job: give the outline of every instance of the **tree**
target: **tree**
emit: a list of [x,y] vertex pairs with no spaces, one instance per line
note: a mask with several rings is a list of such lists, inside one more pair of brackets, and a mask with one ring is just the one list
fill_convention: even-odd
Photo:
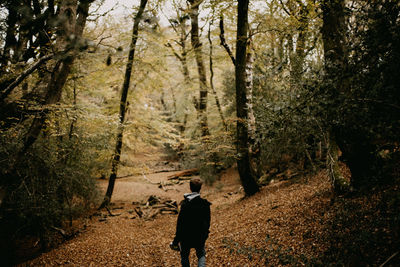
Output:
[[139,29],[139,25],[148,0],[141,0],[138,11],[134,19],[134,23],[132,33],[132,37],[128,57],[123,84],[120,104],[119,119],[119,124],[115,149],[112,162],[112,169],[111,174],[109,178],[109,182],[105,196],[103,202],[100,207],[101,208],[109,205],[115,185],[115,181],[117,176],[118,168],[120,161],[122,147],[123,141],[124,128],[124,124],[126,112],[128,108],[127,102],[127,98],[129,91],[131,76],[132,72],[137,40],[138,40]]
[[[188,64],[188,54],[187,41],[189,34],[187,31],[187,22],[190,18],[188,14],[182,12],[182,8],[173,0],[173,4],[176,17],[169,19],[169,22],[171,27],[178,37],[178,40],[173,40],[173,42],[169,42],[165,45],[170,48],[172,52],[175,57],[181,64],[181,70],[183,75],[184,81],[184,91],[183,95],[187,95],[188,86],[190,86],[192,80],[190,74]],[[174,96],[173,100],[174,112],[176,117],[176,121],[180,124],[180,132],[183,137],[185,131],[188,118],[188,114],[187,107],[185,107],[183,122],[179,123],[179,119],[177,117],[177,101]],[[195,96],[193,101],[195,109],[197,109],[197,101]],[[173,43],[177,44],[178,48],[179,49],[175,49]],[[172,92],[174,90],[171,88]],[[180,146],[183,147],[183,144]]]
[[[64,1],[55,5],[54,1],[50,1],[45,5],[40,5],[37,0],[32,2],[14,1],[7,1],[5,6],[12,17],[8,16],[7,40],[4,44],[0,65],[0,73],[3,77],[0,82],[0,101],[2,112],[1,120],[7,121],[9,117],[17,116],[25,119],[29,113],[19,107],[12,101],[5,101],[10,94],[28,75],[37,69],[40,78],[27,96],[28,87],[23,86],[24,98],[38,99],[40,105],[57,103],[63,87],[78,52],[84,49],[86,44],[82,36],[88,14],[89,7],[93,0],[83,0],[79,1]],[[34,142],[41,130],[43,117],[46,112],[41,112],[37,117],[28,134],[23,150],[27,149]],[[21,71],[21,67],[32,59],[37,61],[31,66]],[[58,18],[56,18],[56,8],[58,13]]]
[[209,136],[209,132],[207,118],[207,94],[208,96],[207,83],[206,72],[203,59],[202,48],[202,44],[200,40],[199,33],[199,7],[203,0],[198,1],[196,0],[187,0],[190,4],[191,31],[191,42],[195,55],[198,73],[199,77],[200,91],[198,102],[198,109],[200,120],[201,136],[205,138]]
[[[38,138],[45,124],[49,111],[49,106],[56,104],[60,101],[62,91],[72,67],[74,61],[81,47],[82,37],[86,22],[90,5],[92,1],[86,0],[76,1],[78,0],[68,0],[59,4],[59,20],[57,26],[57,30],[56,41],[53,49],[56,55],[45,55],[38,60],[36,64],[21,73],[15,82],[19,80],[20,82],[41,65],[52,58],[54,59],[45,66],[46,71],[43,72],[34,89],[41,93],[42,98],[40,102],[41,106],[41,111],[34,118],[25,136],[22,147],[16,156],[14,164],[9,173],[14,173],[16,168],[29,148],[33,145]],[[16,88],[11,81],[4,91],[1,99],[4,101],[12,89]],[[10,184],[17,184],[21,182],[16,179],[12,179],[10,174],[8,177]],[[20,52],[26,49],[27,42],[20,49],[13,47],[15,53]],[[3,61],[7,62],[10,60],[8,52],[4,52]],[[2,108],[7,108],[6,102],[2,102]],[[32,30],[31,35],[38,33]],[[51,2],[48,9],[52,10]],[[48,51],[43,47],[43,53]],[[9,49],[5,43],[5,50]],[[22,34],[23,33],[19,33],[20,39]],[[72,40],[70,36],[75,36]],[[30,59],[28,56],[25,60]],[[16,58],[17,61],[22,59]]]
[[[43,81],[46,88],[45,104],[48,105],[54,104],[60,101],[62,89],[68,77],[78,49],[76,41],[80,39],[82,35],[88,14],[88,11],[91,1],[81,1],[78,5],[78,1],[71,0],[69,1],[64,1],[60,7],[60,15],[63,21],[60,31],[62,34],[58,36],[58,39],[56,43],[57,49],[66,51],[71,50],[71,52],[64,54],[54,65],[52,73],[46,77],[47,79]],[[45,115],[40,115],[34,119],[27,135],[22,152],[26,151],[37,139],[43,126],[45,119],[46,119]],[[69,42],[71,34],[76,36],[75,42]]]
[[[398,52],[398,29],[399,7],[394,1],[354,2],[346,7],[346,1],[322,1],[323,25],[322,32],[324,44],[325,68],[326,74],[325,85],[328,89],[327,95],[331,99],[329,119],[331,134],[342,153],[341,158],[347,165],[351,173],[351,184],[356,190],[380,182],[393,175],[390,165],[397,164],[386,159],[379,154],[384,150],[391,155],[386,158],[396,158],[395,148],[398,134],[392,135],[399,128],[398,89],[398,81],[392,71],[398,68],[399,61]],[[346,25],[350,22],[356,26],[350,28]]]
[[246,195],[250,196],[254,194],[259,190],[254,173],[251,167],[248,144],[248,119],[246,83],[246,57],[248,25],[248,8],[249,0],[238,0],[238,18],[237,29],[236,50],[235,69],[236,91],[237,124],[237,158],[238,169],[242,185],[245,191]]
[[[254,63],[252,50],[252,41],[250,35],[246,42],[246,57],[245,62],[246,66],[245,70],[246,100],[247,118],[248,128],[248,146],[250,153],[250,162],[255,164],[251,164],[251,168],[255,167],[257,170],[257,175],[260,174],[259,161],[259,155],[260,149],[256,134],[256,120],[254,115],[253,102],[253,65]],[[223,15],[220,15],[220,21],[219,25],[220,31],[219,37],[220,39],[220,43],[224,48],[231,60],[234,66],[236,66],[236,60],[229,46],[226,42],[224,32],[225,32]]]
[[[324,0],[322,4],[323,19],[322,34],[324,49],[324,58],[325,82],[328,86],[329,93],[333,95],[337,101],[339,94],[347,94],[348,89],[345,84],[344,75],[347,65],[346,43],[345,36],[346,27],[344,10],[345,6],[345,0]],[[331,125],[333,126],[328,132],[328,150],[327,157],[328,169],[334,189],[338,192],[343,192],[348,186],[348,184],[341,173],[338,163],[339,158],[338,153],[339,148],[344,149],[336,144],[343,138],[338,135],[340,131],[336,125]]]
[[[69,115],[78,113],[63,105],[68,103],[69,79],[78,59],[87,48],[87,42],[83,35],[92,1],[85,0],[49,1],[33,1],[7,1],[6,5],[0,4],[0,11],[3,15],[4,9],[15,9],[12,13],[14,22],[13,29],[8,31],[10,41],[6,43],[0,42],[2,53],[1,71],[0,102],[1,113],[0,148],[1,152],[0,177],[0,189],[2,193],[0,199],[0,210],[1,240],[10,243],[27,234],[38,237],[42,248],[46,248],[51,234],[51,227],[57,227],[90,208],[97,192],[90,165],[97,160],[92,158],[87,161],[93,150],[87,151],[84,138],[77,138],[80,130],[73,132],[69,139],[66,129],[70,121]],[[79,201],[79,212],[75,207]]]

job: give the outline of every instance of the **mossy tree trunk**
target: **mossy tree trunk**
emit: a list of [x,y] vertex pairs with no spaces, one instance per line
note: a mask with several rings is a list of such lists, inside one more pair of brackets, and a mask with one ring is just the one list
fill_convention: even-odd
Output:
[[[331,94],[337,98],[342,94],[346,94],[346,90],[347,90],[344,79],[344,71],[346,68],[346,46],[345,33],[346,29],[344,12],[345,4],[345,0],[324,0],[322,3],[323,18],[322,35],[324,48],[325,72],[325,83],[327,84]],[[340,132],[337,126],[332,126],[328,134],[327,161],[329,176],[335,191],[341,193],[347,190],[348,184],[344,179],[340,171],[338,154],[340,149],[343,149],[339,144],[341,137],[336,133]]]

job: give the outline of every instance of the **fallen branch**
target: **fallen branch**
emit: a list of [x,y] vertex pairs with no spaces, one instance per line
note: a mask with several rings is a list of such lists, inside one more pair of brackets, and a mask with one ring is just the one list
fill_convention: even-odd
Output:
[[145,218],[145,220],[147,220],[154,219],[157,215],[161,213],[161,210],[159,209],[152,209],[152,212],[148,214]]
[[180,177],[190,176],[199,174],[199,170],[196,168],[191,169],[185,170],[169,176],[167,176],[168,180],[178,179],[185,180]]
[[135,213],[140,217],[138,218],[142,218],[143,214],[143,212],[140,207],[137,207],[134,209]]
[[156,184],[157,185],[161,183],[155,182],[153,182],[149,180],[143,172],[142,173],[143,177],[145,180],[151,184]]
[[378,267],[382,267],[386,264],[392,259],[400,252],[398,251],[392,255],[383,263]]
[[158,170],[152,173],[153,174],[161,173],[168,172],[178,171],[180,169],[174,168],[172,169],[164,169]]
[[63,229],[53,226],[51,226],[51,230],[52,229],[56,231],[61,234],[64,238],[67,238],[67,234],[66,233]]
[[120,214],[113,214],[109,208],[107,207],[109,206],[105,206],[105,207],[108,212],[109,216],[113,216],[111,217],[122,215]]
[[178,214],[178,210],[175,208],[161,208],[160,211],[162,213],[166,212],[167,213],[174,214]]
[[[86,227],[86,224],[83,229],[79,229],[75,231],[69,232],[68,233],[63,229],[53,226],[49,227],[59,233],[65,240],[69,240],[82,232]],[[40,239],[39,239],[34,246],[36,246],[39,241],[40,243]]]

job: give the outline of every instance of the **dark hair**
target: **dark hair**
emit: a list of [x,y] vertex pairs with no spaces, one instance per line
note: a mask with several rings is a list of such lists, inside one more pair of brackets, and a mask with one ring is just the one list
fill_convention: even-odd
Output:
[[203,182],[202,181],[200,178],[192,178],[190,181],[190,190],[193,192],[200,192]]

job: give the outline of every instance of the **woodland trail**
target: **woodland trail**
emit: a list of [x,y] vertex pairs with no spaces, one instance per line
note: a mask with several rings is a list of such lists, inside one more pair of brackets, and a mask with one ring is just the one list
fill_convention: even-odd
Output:
[[[316,236],[322,235],[323,229],[322,220],[329,201],[329,184],[323,174],[317,175],[307,182],[293,183],[286,181],[277,182],[263,188],[260,193],[251,198],[244,199],[236,169],[232,168],[224,172],[221,178],[211,187],[206,185],[202,191],[202,196],[213,202],[210,239],[206,243],[207,259],[207,266],[277,266],[299,261],[301,257],[312,258],[323,253],[325,243],[316,244]],[[87,227],[76,237],[37,258],[22,264],[19,266],[180,266],[179,254],[169,249],[168,243],[173,239],[177,216],[172,214],[160,215],[151,220],[145,220],[134,215],[132,202],[143,201],[151,195],[174,199],[180,203],[183,193],[188,192],[188,181],[175,186],[166,191],[149,182],[166,181],[169,172],[146,175],[147,180],[140,176],[118,179],[112,201],[115,203],[111,212],[120,216],[108,216],[103,220],[104,210],[100,216],[94,216],[86,223]],[[190,257],[194,267],[196,262],[193,252]],[[100,181],[101,188],[106,186],[106,181]]]

